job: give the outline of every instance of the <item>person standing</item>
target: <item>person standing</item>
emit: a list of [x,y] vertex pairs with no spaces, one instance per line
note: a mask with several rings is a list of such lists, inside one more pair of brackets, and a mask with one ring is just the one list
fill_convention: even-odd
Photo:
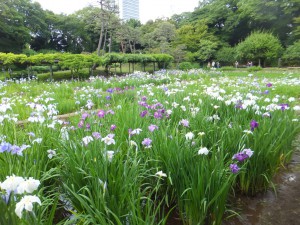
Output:
[[238,67],[239,64],[237,60],[235,63],[235,68],[239,68]]

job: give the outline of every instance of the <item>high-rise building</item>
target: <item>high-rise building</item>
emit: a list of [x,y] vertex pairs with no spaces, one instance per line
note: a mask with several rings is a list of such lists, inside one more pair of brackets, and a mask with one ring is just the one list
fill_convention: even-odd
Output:
[[131,19],[135,19],[139,20],[139,0],[119,0],[119,6],[120,18],[125,21]]

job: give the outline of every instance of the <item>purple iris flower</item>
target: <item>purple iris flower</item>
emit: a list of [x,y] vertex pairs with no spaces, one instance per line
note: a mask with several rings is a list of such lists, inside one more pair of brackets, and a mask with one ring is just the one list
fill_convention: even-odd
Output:
[[147,99],[147,97],[146,96],[142,96],[141,99],[144,103]]
[[97,114],[97,115],[99,118],[103,118],[105,115],[106,114],[104,110],[99,110]]
[[21,147],[14,145],[12,146],[12,150],[11,154],[13,155],[16,154],[20,156],[23,156],[23,151],[31,146],[27,145],[22,145]]
[[98,132],[93,132],[92,135],[95,139],[100,139],[101,138],[101,134]]
[[266,86],[268,87],[272,87],[272,83],[267,83]]
[[251,131],[255,131],[253,130],[259,126],[259,124],[257,121],[253,120],[251,120],[250,125]]
[[107,110],[106,113],[106,114],[110,114],[114,115],[116,113],[114,111],[110,109],[111,110]]
[[235,106],[235,108],[242,109],[243,109],[243,105],[242,101],[238,101]]
[[279,104],[280,107],[281,105],[281,110],[283,111],[287,109],[288,109],[289,105],[290,104],[282,103],[284,104]]
[[145,117],[148,113],[148,111],[146,109],[144,112],[143,110],[140,114],[140,117]]
[[230,164],[230,166],[231,172],[235,174],[238,173],[238,172],[240,169],[237,164]]
[[140,101],[137,103],[141,106],[148,107],[148,104],[144,101]]
[[6,142],[2,142],[0,145],[0,153],[6,152],[10,152],[12,147],[12,145],[11,144]]
[[149,147],[151,145],[152,141],[150,138],[145,138],[142,142],[142,143],[145,147]]
[[117,126],[114,124],[112,124],[110,128],[111,131],[114,131],[115,130]]
[[86,113],[83,113],[81,118],[83,119],[81,120],[84,120],[90,116],[89,114],[85,112]]
[[163,114],[159,111],[155,111],[157,112],[154,112],[154,118],[158,119],[162,119],[163,118]]
[[110,88],[109,89],[108,88],[106,92],[111,93],[113,93],[113,90],[114,89]]
[[152,132],[156,129],[158,129],[158,126],[152,124],[148,126],[148,130],[151,132]]
[[185,119],[182,119],[179,123],[185,127],[189,127],[189,121]]
[[78,127],[81,128],[84,126],[84,121],[82,120],[80,120],[78,124]]
[[235,159],[239,161],[240,162],[244,161],[246,159],[250,157],[246,154],[247,153],[241,152],[236,154],[233,156],[233,159]]
[[18,153],[21,149],[20,147],[16,145],[12,145],[11,148],[11,154],[13,155]]

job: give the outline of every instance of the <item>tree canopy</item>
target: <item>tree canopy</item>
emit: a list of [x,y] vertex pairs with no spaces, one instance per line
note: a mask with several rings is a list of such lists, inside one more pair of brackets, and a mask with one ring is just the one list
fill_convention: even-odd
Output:
[[[206,62],[212,60],[219,60],[229,64],[233,62],[235,57],[226,57],[225,52],[232,54],[239,53],[239,58],[245,60],[253,58],[249,52],[247,56],[239,51],[235,51],[246,45],[250,36],[261,31],[276,37],[283,48],[287,49],[300,39],[300,0],[211,0],[199,1],[198,7],[192,12],[186,12],[164,19],[151,20],[144,24],[137,20],[121,21],[118,17],[118,9],[112,0],[97,1],[99,5],[86,7],[70,15],[60,14],[59,15],[47,10],[43,10],[40,5],[32,0],[0,0],[0,52],[7,52],[32,54],[36,52],[47,52],[51,51],[75,53],[85,52],[102,54],[115,52],[130,53],[163,53],[172,54],[177,63],[186,60],[194,60],[198,62]],[[280,56],[280,51],[274,55],[261,57],[266,63]]]

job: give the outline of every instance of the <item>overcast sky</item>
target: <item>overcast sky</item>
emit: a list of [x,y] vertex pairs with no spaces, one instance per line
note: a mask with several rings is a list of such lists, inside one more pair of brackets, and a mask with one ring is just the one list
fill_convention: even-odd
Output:
[[[198,4],[199,0],[140,0],[140,19],[142,24],[151,19],[155,19],[159,17],[169,17],[174,14],[178,14],[182,12],[193,11]],[[40,3],[43,9],[47,9],[59,14],[60,13],[69,14],[84,7],[90,5],[88,4],[96,5],[97,0],[32,0]]]

